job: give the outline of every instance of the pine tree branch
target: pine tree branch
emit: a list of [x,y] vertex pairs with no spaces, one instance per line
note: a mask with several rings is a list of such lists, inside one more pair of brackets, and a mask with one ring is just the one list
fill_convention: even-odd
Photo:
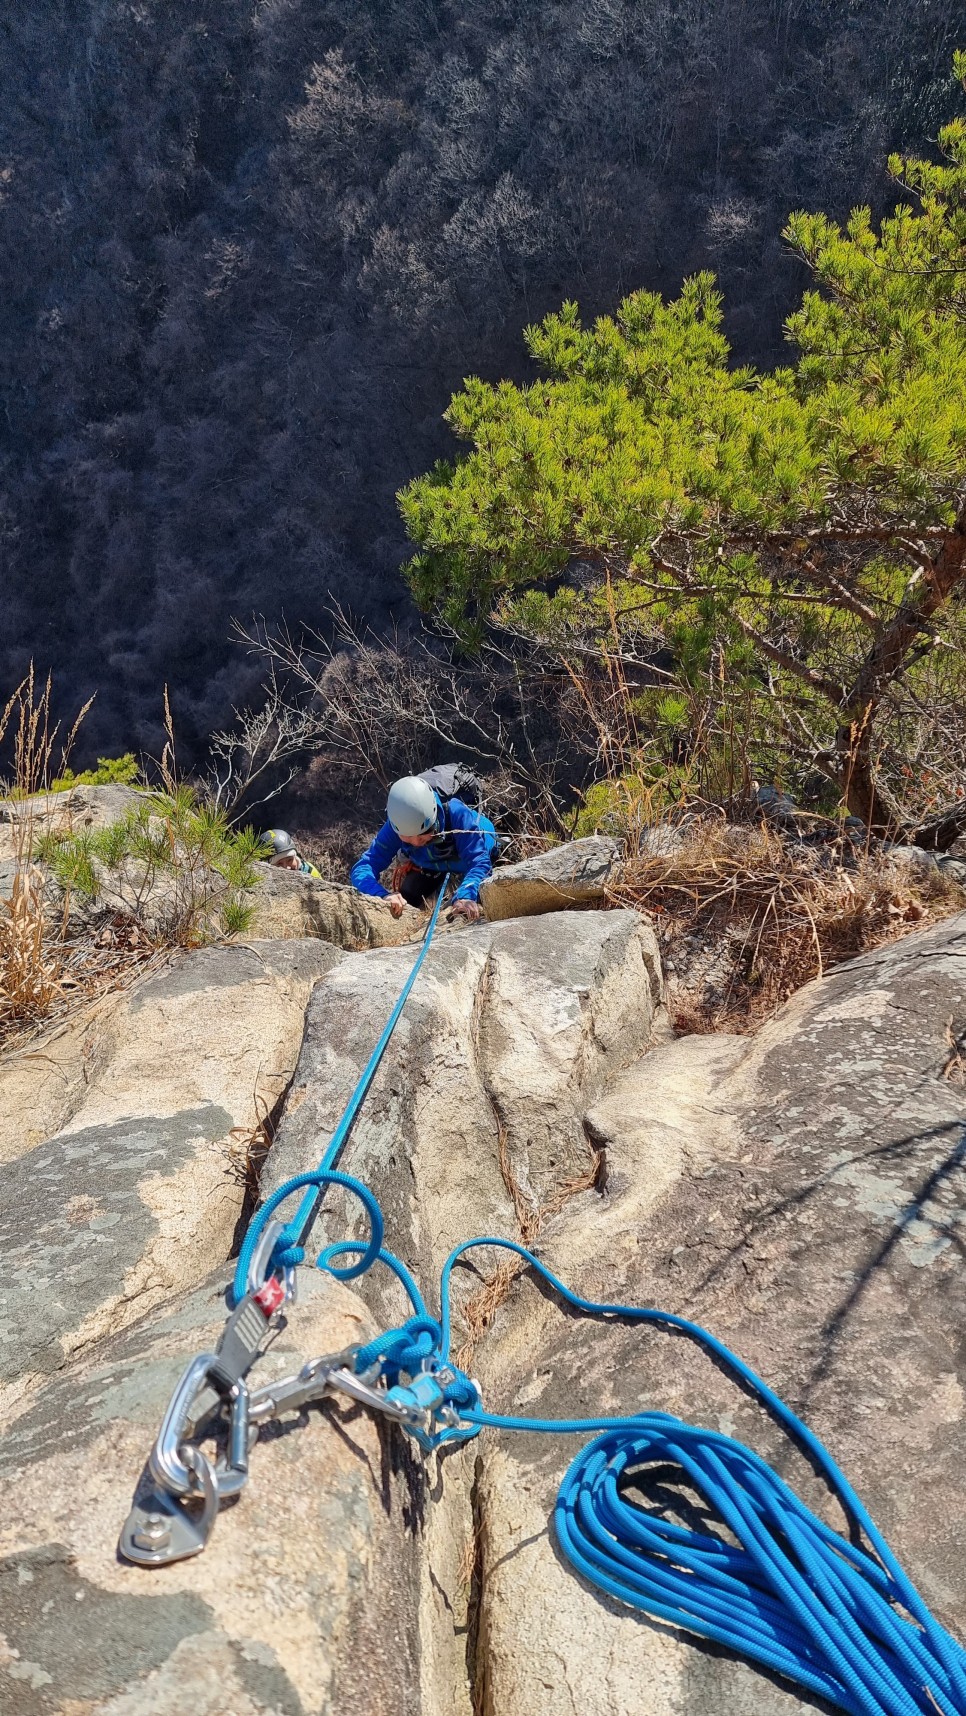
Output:
[[[829,699],[834,706],[838,706],[849,696],[846,686],[802,662],[789,652],[769,639],[733,608],[732,617],[745,636],[757,646],[765,657]],[[655,555],[655,563],[689,595],[708,594],[711,587],[696,582],[685,569]]]
[[[724,530],[729,546],[759,549],[764,546],[788,553],[800,553],[803,547],[825,542],[853,544],[890,542],[899,541],[909,530],[908,520],[898,520],[893,524],[850,524],[843,521],[784,530],[738,529]],[[693,546],[694,534],[681,531],[667,530],[661,533],[661,541],[671,546],[681,544]],[[942,539],[951,533],[946,525],[930,525],[917,528],[917,536],[923,540]]]
[[917,638],[928,626],[932,618],[945,603],[955,587],[966,578],[966,507],[961,512],[954,529],[947,532],[935,560],[924,562],[913,576],[907,594],[892,620],[869,650],[847,699],[849,708],[859,709],[876,700],[884,686],[897,676]]
[[767,638],[738,613],[733,610],[733,618],[745,636],[759,648],[764,656],[823,695],[837,707],[848,697],[848,690],[844,685],[808,666]]
[[832,574],[824,571],[807,561],[802,561],[799,568],[800,574],[810,581],[835,593],[830,604],[850,612],[873,630],[878,630],[881,624],[881,618],[872,607],[851,591]]

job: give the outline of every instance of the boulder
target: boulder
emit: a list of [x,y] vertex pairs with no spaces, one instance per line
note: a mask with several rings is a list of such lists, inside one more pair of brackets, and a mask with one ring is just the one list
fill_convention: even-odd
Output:
[[55,793],[44,792],[25,799],[0,799],[0,859],[12,859],[17,853],[24,823],[37,831],[79,832],[85,829],[103,828],[121,819],[131,807],[146,796],[142,790],[117,784],[100,786],[79,786]]
[[399,945],[421,939],[427,923],[426,913],[407,906],[400,918],[394,918],[384,901],[363,895],[350,886],[285,871],[261,863],[257,865],[258,884],[249,896],[255,912],[246,935],[273,939],[317,937],[348,950]]
[[[0,1399],[17,1399],[76,1352],[169,1298],[196,1274],[199,1246],[208,1263],[227,1256],[245,1195],[244,1137],[274,1105],[292,1073],[301,1040],[305,1005],[314,981],[340,957],[330,946],[310,941],[203,949],[179,957],[63,1041],[47,1112],[56,1129],[38,1139],[35,1128],[14,1122],[4,1142],[5,1166],[0,1191],[0,1244],[6,1265],[0,1287]],[[24,1082],[46,1051],[42,1041],[0,1068],[0,1105],[24,1104]]]
[[891,865],[900,872],[918,881],[928,881],[931,876],[941,875],[946,881],[962,886],[966,885],[966,861],[953,853],[940,853],[913,845],[888,844],[883,847]]
[[[588,1129],[604,1152],[600,1190],[572,1199],[543,1237],[542,1256],[565,1280],[592,1297],[663,1306],[709,1326],[773,1385],[827,1443],[939,1617],[962,1639],[966,1636],[966,1398],[960,1334],[966,1314],[964,1178],[966,1122],[966,917],[962,916],[843,966],[799,993],[756,1039],[688,1039],[658,1048],[623,1077],[587,1115]],[[478,1677],[484,1710],[543,1716],[687,1716],[718,1712],[781,1716],[816,1705],[778,1680],[622,1608],[575,1577],[556,1552],[548,1524],[557,1487],[574,1448],[565,1438],[507,1436],[480,1441],[475,1494],[480,1545]],[[761,1452],[834,1524],[840,1519],[813,1471],[761,1411],[692,1345],[656,1331],[576,1320],[522,1280],[475,1359],[491,1409],[552,1417],[658,1408],[735,1435]]]
[[[584,1115],[612,1078],[648,1045],[662,997],[660,964],[653,932],[634,912],[551,915],[539,923],[479,924],[437,943],[420,976],[339,1165],[373,1186],[387,1214],[388,1243],[433,1283],[450,1248],[466,1235],[468,1219],[481,1231],[518,1232],[515,1202],[534,1214],[560,1198],[563,1187],[594,1177],[595,1157],[584,1128]],[[342,962],[319,984],[309,1004],[303,1047],[262,1185],[265,1192],[317,1163],[412,964],[412,952],[382,950]]]
[[755,788],[755,800],[765,819],[774,826],[790,832],[796,830],[798,809],[794,800],[786,793],[772,785],[760,784]]
[[592,836],[555,847],[515,864],[498,867],[481,887],[480,899],[489,921],[556,912],[570,906],[591,906],[600,904],[604,899],[620,854],[619,843],[604,836]]
[[924,879],[935,873],[937,866],[937,853],[915,845],[883,842],[881,851],[891,865],[896,869],[918,879]]
[[634,846],[636,856],[644,858],[671,858],[677,855],[688,840],[691,824],[689,820],[675,823],[655,823],[642,828],[637,834]]

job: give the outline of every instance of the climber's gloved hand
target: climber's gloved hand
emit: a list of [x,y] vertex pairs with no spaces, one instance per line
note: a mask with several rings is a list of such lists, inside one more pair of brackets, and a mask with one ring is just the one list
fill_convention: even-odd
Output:
[[482,916],[482,908],[477,901],[466,899],[457,899],[452,906],[452,913],[454,917],[461,916],[471,922],[478,921]]
[[387,901],[390,911],[394,918],[398,918],[402,915],[406,902],[402,894],[398,892],[392,892],[387,897]]

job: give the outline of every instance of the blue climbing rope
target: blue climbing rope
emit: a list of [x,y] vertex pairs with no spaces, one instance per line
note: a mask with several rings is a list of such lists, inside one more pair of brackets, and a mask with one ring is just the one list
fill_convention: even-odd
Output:
[[[704,1327],[666,1311],[591,1300],[572,1290],[521,1244],[492,1236],[465,1241],[451,1252],[441,1272],[439,1321],[432,1317],[408,1268],[383,1246],[384,1223],[376,1197],[361,1181],[334,1168],[428,950],[445,888],[444,884],[415,964],[317,1170],[297,1176],[278,1189],[253,1218],[234,1277],[236,1298],[246,1291],[251,1260],[266,1225],[286,1198],[302,1190],[303,1200],[271,1250],[270,1270],[290,1268],[304,1259],[304,1246],[326,1187],[337,1185],[360,1200],[369,1222],[368,1239],[339,1241],[320,1252],[316,1265],[341,1279],[352,1279],[380,1262],[395,1276],[409,1300],[412,1316],[356,1351],[354,1365],[359,1376],[377,1367],[387,1385],[384,1400],[412,1414],[406,1427],[425,1449],[475,1437],[483,1428],[592,1437],[566,1471],[555,1505],[555,1529],[562,1551],[579,1574],[623,1603],[750,1658],[853,1716],[966,1716],[966,1651],[936,1620],[831,1455],[811,1430],[749,1366]],[[729,1437],[659,1412],[556,1420],[488,1412],[477,1386],[450,1358],[452,1270],[469,1252],[486,1246],[514,1253],[567,1304],[585,1315],[674,1329],[694,1340],[771,1412],[811,1459],[866,1546],[836,1532],[815,1515],[756,1453]],[[654,1466],[675,1468],[715,1522],[695,1530],[663,1517],[633,1494]]]
[[[813,1432],[747,1364],[702,1326],[662,1310],[593,1301],[573,1291],[525,1247],[505,1239],[486,1237],[458,1245],[443,1265],[440,1321],[433,1321],[405,1268],[387,1251],[379,1254],[405,1286],[415,1314],[402,1325],[367,1344],[355,1356],[358,1371],[382,1363],[391,1401],[408,1396],[400,1375],[438,1377],[439,1408],[459,1421],[441,1425],[431,1443],[437,1447],[490,1428],[532,1433],[593,1435],[566,1471],[554,1510],[559,1545],[577,1573],[626,1604],[754,1660],[854,1716],[958,1716],[966,1712],[966,1653],[934,1617],[836,1462]],[[560,1420],[488,1412],[479,1402],[479,1389],[450,1359],[452,1270],[462,1257],[481,1246],[515,1253],[569,1305],[587,1315],[672,1328],[695,1340],[769,1409],[812,1460],[867,1547],[839,1534],[815,1515],[759,1456],[732,1438],[659,1412]],[[724,1530],[693,1530],[660,1516],[631,1494],[636,1474],[653,1466],[674,1467]],[[330,1270],[336,1256],[373,1251],[355,1241],[331,1246],[317,1261]]]
[[[301,1176],[300,1181],[307,1189],[294,1218],[287,1224],[273,1249],[269,1264],[270,1270],[290,1268],[304,1261],[304,1246],[320,1207],[327,1175],[337,1161],[372,1083],[429,949],[450,879],[448,872],[443,875],[431,917],[418,954],[382,1032],[334,1130],[315,1176]],[[259,1209],[249,1226],[240,1250],[233,1283],[233,1297],[237,1304],[247,1291],[251,1261],[266,1224],[293,1188],[292,1181]],[[361,1274],[370,1264],[363,1261],[349,1275]]]
[[[571,1290],[538,1259],[514,1242],[491,1238],[464,1243],[453,1251],[443,1270],[440,1357],[445,1364],[449,1346],[451,1269],[475,1245],[495,1246],[518,1254],[567,1303],[585,1314],[679,1329],[711,1354],[773,1413],[809,1456],[872,1553],[837,1533],[816,1516],[766,1463],[736,1440],[659,1412],[566,1421],[497,1414],[470,1405],[460,1416],[473,1426],[558,1434],[602,1432],[579,1453],[563,1478],[555,1508],[555,1529],[561,1548],[579,1573],[625,1603],[750,1657],[855,1716],[958,1716],[966,1712],[966,1652],[936,1620],[837,1464],[817,1436],[746,1363],[702,1326],[661,1310],[592,1301]],[[676,1466],[734,1538],[680,1526],[656,1515],[627,1492],[636,1470],[656,1464]]]

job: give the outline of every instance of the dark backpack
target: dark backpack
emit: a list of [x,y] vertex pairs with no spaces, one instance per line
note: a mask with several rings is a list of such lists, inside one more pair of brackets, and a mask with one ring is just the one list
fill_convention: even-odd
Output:
[[444,802],[456,797],[472,809],[480,809],[482,801],[482,781],[467,765],[460,763],[442,763],[421,772],[417,778],[426,781]]

